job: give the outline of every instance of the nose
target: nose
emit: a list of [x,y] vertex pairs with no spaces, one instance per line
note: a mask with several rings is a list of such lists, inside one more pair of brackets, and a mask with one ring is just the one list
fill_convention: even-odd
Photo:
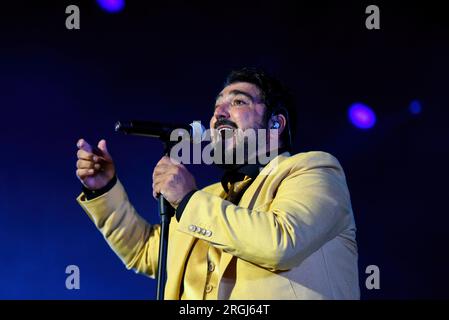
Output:
[[214,118],[217,120],[222,118],[229,119],[230,115],[229,112],[229,105],[224,103],[216,106],[214,113]]

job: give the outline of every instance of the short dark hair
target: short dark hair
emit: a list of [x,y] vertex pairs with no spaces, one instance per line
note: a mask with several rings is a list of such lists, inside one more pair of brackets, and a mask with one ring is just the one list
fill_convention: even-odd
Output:
[[253,68],[245,68],[231,71],[227,77],[224,84],[225,87],[231,84],[239,82],[245,82],[253,84],[257,86],[261,92],[261,97],[263,102],[267,108],[265,115],[265,121],[268,122],[269,118],[274,114],[283,114],[287,120],[287,124],[285,129],[280,138],[286,148],[291,151],[292,147],[293,133],[296,128],[296,115],[293,96],[289,90],[276,78],[268,74],[264,70]]

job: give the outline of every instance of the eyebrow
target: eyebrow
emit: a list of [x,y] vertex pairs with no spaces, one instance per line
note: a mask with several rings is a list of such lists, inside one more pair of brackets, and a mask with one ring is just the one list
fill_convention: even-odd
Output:
[[[235,89],[233,90],[232,90],[228,93],[235,96],[236,95],[241,94],[247,97],[253,102],[254,102],[255,98],[248,93],[247,92]],[[216,101],[221,97],[224,95],[221,93],[216,97]]]

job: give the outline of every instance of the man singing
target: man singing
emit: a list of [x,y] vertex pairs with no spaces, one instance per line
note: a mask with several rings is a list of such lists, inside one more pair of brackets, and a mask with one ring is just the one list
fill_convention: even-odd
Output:
[[[249,148],[247,140],[238,138],[237,131],[264,129],[268,138],[265,148],[257,148],[256,156],[274,154],[269,162],[253,161],[250,154],[244,157],[243,163],[220,164],[225,171],[221,181],[200,190],[196,186],[195,179],[185,166],[164,156],[153,170],[153,196],[163,195],[176,211],[170,222],[165,299],[359,299],[356,231],[349,193],[342,168],[334,157],[324,152],[305,152],[294,155],[290,154],[293,105],[285,89],[277,80],[258,70],[242,69],[231,72],[216,100],[210,126],[214,131],[211,142],[221,147],[224,154],[235,152],[240,147]],[[83,191],[77,200],[127,268],[154,278],[157,274],[160,226],[149,224],[137,214],[116,174],[115,167],[104,140],[99,141],[97,152],[81,138],[78,142],[77,176],[83,185]]]

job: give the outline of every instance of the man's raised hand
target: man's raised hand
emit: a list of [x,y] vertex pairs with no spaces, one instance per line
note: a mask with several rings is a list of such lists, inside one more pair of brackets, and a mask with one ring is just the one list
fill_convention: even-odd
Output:
[[99,141],[97,148],[93,148],[88,142],[81,138],[77,143],[78,150],[77,155],[78,160],[76,164],[77,169],[76,174],[78,178],[85,187],[91,190],[97,190],[102,188],[115,176],[115,168],[111,157],[107,149],[106,141],[104,140]]

